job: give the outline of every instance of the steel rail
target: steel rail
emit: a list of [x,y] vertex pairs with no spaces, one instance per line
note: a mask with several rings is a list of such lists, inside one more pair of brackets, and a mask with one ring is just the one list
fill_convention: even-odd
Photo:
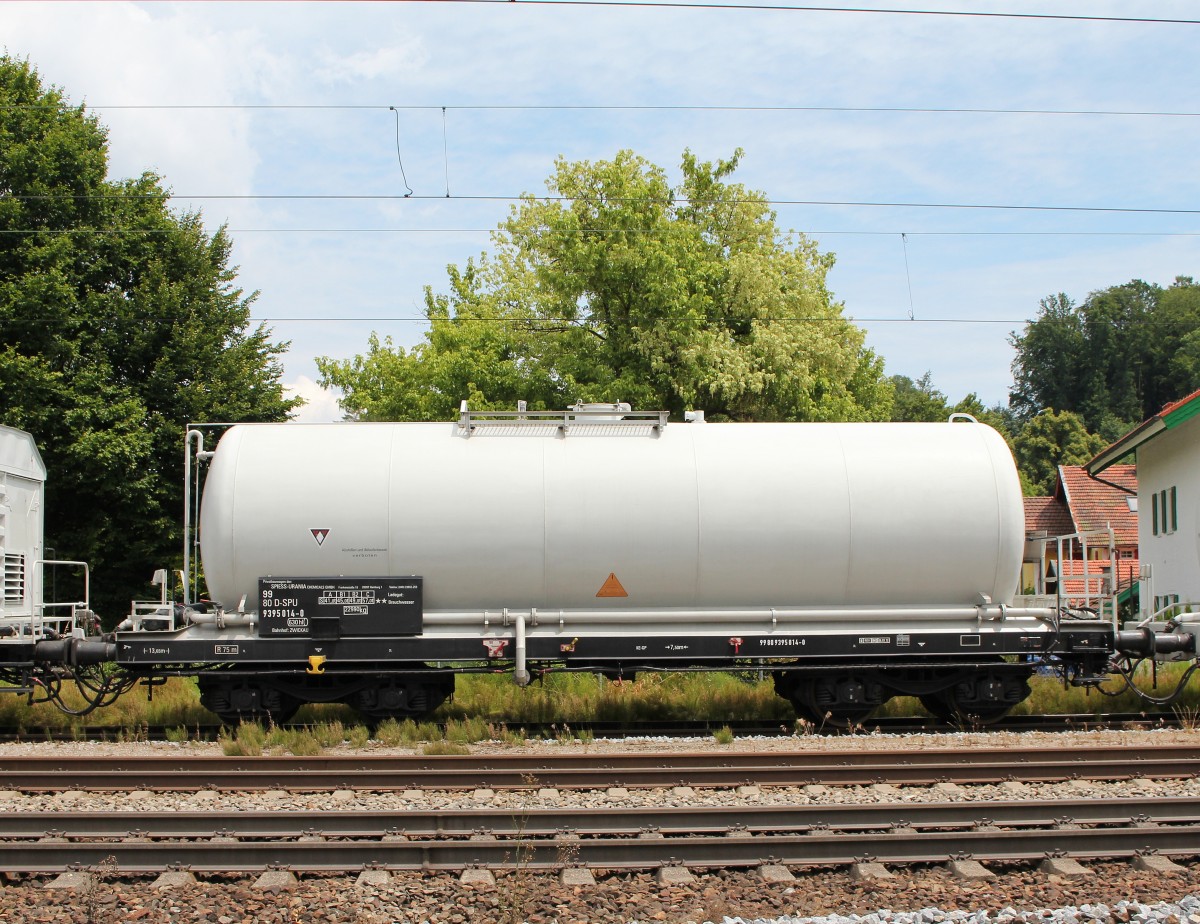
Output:
[[473,866],[544,869],[575,865],[608,869],[648,869],[668,865],[727,868],[776,863],[791,865],[842,865],[865,860],[902,864],[940,862],[953,858],[1013,861],[1039,859],[1049,855],[1069,855],[1078,859],[1115,858],[1151,853],[1193,856],[1200,852],[1200,825],[1144,826],[1034,830],[823,833],[769,836],[742,835],[647,838],[546,838],[377,842],[373,841],[197,842],[174,841],[64,844],[12,842],[0,845],[0,869],[13,873],[45,873],[80,867],[102,868],[129,874],[152,873],[175,867],[214,873],[255,872],[275,867],[314,872],[343,872],[371,868],[402,870],[459,870]]
[[1011,780],[1060,781],[1075,778],[1118,780],[1138,777],[1191,778],[1200,762],[1199,748],[1159,746],[1119,748],[843,751],[739,752],[540,755],[404,756],[291,757],[111,758],[8,757],[0,760],[0,786],[28,791],[60,791],[65,789],[191,791],[209,788],[244,790],[288,788],[295,791],[496,788],[520,789],[533,787],[588,788],[611,786],[658,787],[676,785],[727,786],[750,782],[774,785],[894,783],[927,784],[942,781],[989,783]]
[[[890,733],[944,733],[966,729],[981,732],[1012,731],[1075,731],[1087,729],[1179,728],[1184,720],[1173,712],[1144,711],[1136,713],[1088,713],[1029,716],[1007,716],[985,726],[957,725],[933,718],[880,716],[864,719],[859,726],[864,733],[874,730]],[[519,729],[530,738],[553,739],[563,732],[565,726],[576,735],[586,733],[598,739],[709,737],[720,728],[728,728],[739,737],[787,738],[796,735],[796,720],[730,720],[715,719],[695,721],[640,721],[633,723],[575,721],[547,724],[512,721],[501,723],[504,728]],[[26,726],[20,730],[0,728],[0,742],[81,741],[119,741],[136,734],[149,741],[166,741],[168,733],[179,726],[143,725],[132,728],[113,726]],[[226,727],[219,723],[193,724],[186,726],[193,740],[215,741]],[[807,734],[820,737],[839,737],[847,734],[843,728],[812,727]],[[305,724],[283,723],[284,729],[305,729]]]
[[1063,759],[1147,760],[1175,756],[1200,761],[1200,746],[1131,744],[1071,748],[1056,747],[884,748],[866,750],[812,749],[749,751],[721,750],[716,757],[712,748],[692,751],[616,752],[587,751],[533,754],[521,750],[496,754],[428,755],[327,754],[313,757],[261,756],[95,755],[80,757],[35,754],[0,756],[0,771],[41,767],[48,769],[94,766],[109,770],[132,768],[172,769],[176,767],[199,768],[233,763],[245,769],[295,767],[307,770],[359,767],[364,769],[445,766],[463,769],[488,768],[501,761],[516,770],[585,765],[600,768],[645,767],[667,759],[679,766],[795,765],[824,766],[884,761],[907,765],[995,757],[1020,761]]
[[494,808],[429,810],[398,806],[394,811],[172,812],[15,812],[0,814],[0,839],[12,841],[51,837],[72,839],[133,837],[153,839],[230,837],[279,839],[304,837],[377,838],[400,835],[410,838],[470,837],[484,833],[500,838],[551,837],[569,832],[578,836],[635,836],[652,832],[665,834],[796,833],[834,829],[841,831],[886,831],[898,828],[976,829],[982,827],[1061,827],[1068,824],[1107,825],[1200,824],[1200,796],[1164,800],[1152,798],[1110,800],[1082,799],[1036,801],[714,806],[649,808],[617,806],[571,810],[569,817],[562,808]]

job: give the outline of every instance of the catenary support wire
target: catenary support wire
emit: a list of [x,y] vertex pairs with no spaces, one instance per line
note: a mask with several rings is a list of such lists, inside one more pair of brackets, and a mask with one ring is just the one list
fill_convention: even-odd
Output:
[[443,128],[443,141],[444,167],[446,198],[451,198],[449,183],[448,152],[447,125],[447,109],[444,105],[442,108]]
[[408,183],[402,161],[400,145],[400,134],[399,111],[393,106],[389,106],[389,110],[393,112],[395,116],[396,148],[398,161],[406,191],[405,198],[411,197],[415,192]]
[[909,313],[908,318],[910,321],[915,320],[915,315],[911,283],[911,277],[907,252],[907,233],[901,233],[902,245],[905,267],[909,306]]

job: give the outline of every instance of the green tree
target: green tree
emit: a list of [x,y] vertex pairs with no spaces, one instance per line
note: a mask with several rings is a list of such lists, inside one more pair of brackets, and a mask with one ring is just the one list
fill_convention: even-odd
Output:
[[1178,277],[1169,289],[1137,280],[1092,293],[1078,306],[1063,293],[1043,300],[1037,318],[1011,341],[1017,352],[1013,363],[1014,385],[1009,402],[1023,421],[1046,409],[1078,413],[1089,430],[1113,441],[1138,422],[1154,415],[1164,405],[1200,388],[1200,288],[1190,277]]
[[1015,456],[1026,495],[1047,495],[1054,490],[1058,465],[1077,465],[1086,463],[1108,443],[1103,437],[1088,432],[1081,417],[1069,411],[1057,412],[1047,409],[1027,422],[1013,441]]
[[1016,430],[1011,413],[1004,405],[997,405],[987,408],[973,391],[949,409],[949,413],[969,414],[981,423],[988,425],[999,432],[1012,450],[1014,434]]
[[1191,277],[1181,276],[1160,296],[1156,321],[1160,329],[1152,329],[1147,338],[1153,368],[1159,375],[1148,384],[1152,394],[1148,401],[1157,403],[1158,408],[1200,388],[1200,287]]
[[532,409],[558,409],[577,401],[627,401],[641,409],[705,409],[713,420],[887,420],[893,391],[877,358],[825,286],[832,259],[805,238],[785,247],[764,196],[729,180],[742,153],[713,165],[684,152],[681,185],[673,188],[662,169],[624,150],[611,161],[556,162],[547,199],[526,195],[493,236],[493,252],[449,269],[449,288],[440,294],[427,287],[425,313],[431,325],[424,341],[408,351],[373,335],[366,353],[349,360],[318,359],[323,384],[343,391],[342,407],[356,419],[446,419],[466,397],[476,409],[511,407],[524,398]]
[[1082,318],[1075,304],[1064,292],[1041,300],[1037,318],[1026,326],[1023,335],[1012,335],[1011,342],[1017,352],[1013,362],[1014,386],[1010,396],[1010,404],[1023,419],[1030,419],[1045,408],[1076,411],[1080,380],[1086,372],[1087,346],[1083,331]]
[[904,375],[894,375],[889,377],[894,389],[894,400],[891,419],[896,422],[936,422],[946,420],[951,412],[946,396],[932,386],[931,373],[928,371],[915,381]]
[[975,393],[970,393],[952,407],[943,393],[932,386],[932,375],[928,371],[915,381],[906,376],[895,375],[890,378],[895,394],[891,420],[895,422],[943,422],[948,420],[952,414],[968,414],[980,422],[996,429],[1012,449],[1013,424],[1009,410],[1002,406],[987,408]]
[[179,559],[182,494],[180,464],[184,426],[190,421],[284,420],[297,402],[283,398],[278,359],[287,345],[272,342],[265,327],[249,328],[252,296],[241,292],[229,262],[231,242],[223,229],[207,234],[197,213],[173,214],[158,177],[150,173],[125,181],[108,181],[106,130],[81,106],[71,106],[59,89],[44,86],[30,63],[0,56],[0,422],[32,432],[49,466],[46,518],[47,544],[61,557],[89,561],[93,569],[93,603],[109,624],[127,610],[130,597],[146,593],[151,571]]

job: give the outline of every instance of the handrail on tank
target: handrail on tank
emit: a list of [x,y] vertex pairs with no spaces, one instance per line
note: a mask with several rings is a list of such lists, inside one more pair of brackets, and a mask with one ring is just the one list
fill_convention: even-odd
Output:
[[522,426],[556,424],[559,430],[566,433],[572,425],[593,424],[608,426],[643,426],[649,424],[654,431],[660,431],[668,425],[669,411],[632,411],[627,404],[586,405],[578,404],[563,411],[529,411],[524,408],[524,403],[515,411],[470,411],[467,400],[463,400],[460,405],[460,413],[457,425],[469,434],[479,426]]
[[[203,432],[190,426],[186,429],[183,476],[184,498],[183,543],[183,605],[191,605],[191,586],[193,578],[191,567],[191,553],[194,540],[192,528],[192,492],[191,488],[192,444],[194,439],[197,447],[195,457],[198,463],[212,458],[215,453],[204,451],[204,436]],[[199,474],[197,470],[197,491]]]

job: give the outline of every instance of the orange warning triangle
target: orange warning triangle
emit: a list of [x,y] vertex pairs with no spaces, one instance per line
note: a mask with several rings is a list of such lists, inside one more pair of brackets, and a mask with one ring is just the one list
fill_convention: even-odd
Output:
[[628,593],[617,578],[615,573],[610,572],[609,576],[596,594],[596,597],[628,597]]

